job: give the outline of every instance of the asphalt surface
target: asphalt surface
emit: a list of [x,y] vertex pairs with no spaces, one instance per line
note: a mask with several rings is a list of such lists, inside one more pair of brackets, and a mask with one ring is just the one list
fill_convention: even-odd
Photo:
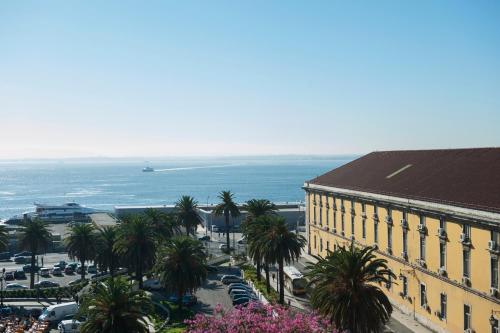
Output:
[[[43,258],[43,267],[53,268],[54,264],[58,263],[63,260],[67,263],[74,262],[68,258],[67,253],[51,253],[43,255],[38,256],[38,262],[39,266],[42,266],[42,256]],[[49,277],[43,277],[38,275],[40,274],[35,273],[35,282],[46,280],[59,283],[62,286],[66,286],[72,281],[76,280],[80,278],[80,274],[72,273],[74,274],[64,274],[64,272],[62,276],[55,276],[51,274]],[[12,260],[0,262],[0,272],[4,267],[6,272],[21,270],[25,264],[17,264],[13,261],[13,257]],[[26,273],[26,278],[18,280],[5,281],[4,285],[11,283],[18,283],[25,286],[29,287],[30,273]],[[87,279],[91,274],[86,273]]]

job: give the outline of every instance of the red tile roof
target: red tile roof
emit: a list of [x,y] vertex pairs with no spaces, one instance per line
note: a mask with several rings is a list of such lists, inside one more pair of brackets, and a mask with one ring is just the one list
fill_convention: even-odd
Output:
[[425,150],[373,152],[311,180],[310,184],[315,184],[340,188],[400,197],[431,202],[450,204],[456,206],[500,213],[500,148],[475,148],[468,149]]

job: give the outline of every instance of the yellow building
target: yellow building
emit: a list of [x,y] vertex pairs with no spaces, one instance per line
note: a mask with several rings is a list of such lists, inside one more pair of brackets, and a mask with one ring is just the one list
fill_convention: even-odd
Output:
[[308,250],[312,255],[327,256],[327,250],[334,251],[338,245],[348,244],[353,240],[357,246],[377,246],[377,255],[387,260],[391,269],[399,279],[383,288],[394,305],[434,331],[441,332],[454,332],[499,333],[500,305],[499,282],[500,228],[500,148],[376,152],[367,155],[305,183]]

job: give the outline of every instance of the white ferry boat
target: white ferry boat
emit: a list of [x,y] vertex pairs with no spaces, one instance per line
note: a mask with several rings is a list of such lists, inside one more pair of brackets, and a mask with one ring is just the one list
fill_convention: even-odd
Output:
[[89,214],[96,212],[96,210],[82,206],[74,202],[70,202],[62,205],[50,205],[35,203],[35,212],[36,216],[42,220],[54,222],[68,222],[80,218],[84,217]]
[[4,222],[7,224],[18,224],[27,219],[39,218],[43,221],[53,223],[62,223],[86,219],[89,214],[97,212],[97,210],[83,206],[73,202],[60,205],[51,205],[36,203],[34,203],[35,207],[35,212],[26,212],[22,214],[11,217]]
[[141,170],[144,172],[154,172],[154,168],[148,166],[146,167],[145,167]]

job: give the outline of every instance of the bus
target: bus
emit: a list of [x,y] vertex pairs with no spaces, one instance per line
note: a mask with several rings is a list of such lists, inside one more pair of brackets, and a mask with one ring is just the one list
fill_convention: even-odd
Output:
[[305,294],[307,287],[307,281],[299,270],[292,266],[286,266],[283,268],[284,276],[285,286],[292,294],[296,295]]

